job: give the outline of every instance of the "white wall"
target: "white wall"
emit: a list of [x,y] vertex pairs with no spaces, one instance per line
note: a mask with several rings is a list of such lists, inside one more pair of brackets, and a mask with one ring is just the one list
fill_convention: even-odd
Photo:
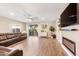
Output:
[[[79,57],[79,31],[62,31],[62,36],[63,36],[75,42],[76,44],[76,55],[78,55]],[[78,29],[79,27],[79,25],[72,25],[74,26],[70,26],[63,28],[66,29]]]
[[56,38],[60,43],[61,45],[62,43],[62,34],[60,30],[60,27],[58,26],[60,23],[59,19],[58,19],[55,24],[56,26]]
[[26,23],[21,22],[9,19],[5,17],[1,17],[0,15],[0,33],[12,32],[12,26],[15,25],[20,25],[21,27],[21,32],[26,31]]

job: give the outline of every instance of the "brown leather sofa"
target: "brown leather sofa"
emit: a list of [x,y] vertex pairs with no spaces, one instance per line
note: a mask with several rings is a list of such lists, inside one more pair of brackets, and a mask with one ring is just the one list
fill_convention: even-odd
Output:
[[23,56],[23,51],[18,49],[8,48],[9,47],[0,46],[0,56]]
[[0,46],[6,46],[6,47],[18,42],[19,42],[27,38],[27,34],[25,33],[1,33],[0,36]]

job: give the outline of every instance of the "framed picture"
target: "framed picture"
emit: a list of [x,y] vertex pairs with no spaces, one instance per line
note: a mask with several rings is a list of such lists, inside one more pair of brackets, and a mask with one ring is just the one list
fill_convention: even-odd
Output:
[[47,28],[47,24],[43,24],[42,27],[42,29],[46,29]]

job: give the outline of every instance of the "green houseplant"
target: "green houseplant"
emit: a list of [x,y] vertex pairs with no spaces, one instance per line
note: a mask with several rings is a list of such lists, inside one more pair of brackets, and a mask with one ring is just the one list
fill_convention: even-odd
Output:
[[50,26],[49,30],[51,31],[51,38],[53,36],[54,39],[56,36],[54,33],[55,29],[53,26]]
[[56,29],[52,26],[50,26],[49,30],[52,32],[56,31],[54,30]]

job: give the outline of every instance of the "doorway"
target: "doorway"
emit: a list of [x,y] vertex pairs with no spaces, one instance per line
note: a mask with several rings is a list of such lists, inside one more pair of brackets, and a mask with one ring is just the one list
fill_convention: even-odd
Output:
[[29,36],[38,36],[38,33],[37,29],[38,25],[30,25],[29,28]]

